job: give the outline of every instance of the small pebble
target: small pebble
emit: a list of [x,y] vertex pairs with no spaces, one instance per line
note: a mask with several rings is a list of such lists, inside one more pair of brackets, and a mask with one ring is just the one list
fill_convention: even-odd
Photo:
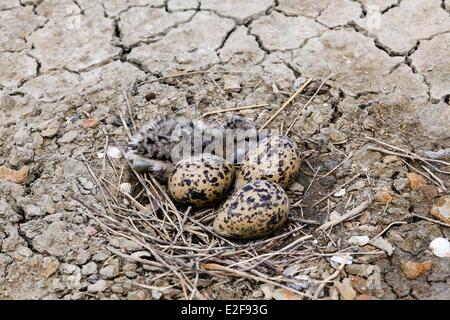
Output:
[[127,298],[129,300],[145,300],[147,297],[147,295],[145,291],[143,290],[139,290],[137,291],[133,291],[128,293]]
[[283,288],[278,288],[280,289],[275,289],[273,292],[273,299],[278,300],[302,300],[302,297],[299,295],[293,292]]
[[21,246],[16,249],[16,253],[24,257],[30,257],[34,254],[33,253],[30,248],[23,246]]
[[81,273],[86,276],[91,275],[97,272],[97,267],[96,263],[91,261],[82,267]]
[[349,255],[334,255],[336,256],[332,256],[330,260],[331,265],[336,269],[340,267],[340,265],[344,264],[345,265],[351,265],[353,262],[353,260],[351,256]]
[[239,92],[241,89],[241,78],[235,75],[225,75],[224,78],[224,88],[222,88],[226,91],[230,91]]
[[54,120],[47,125],[44,130],[41,131],[41,136],[44,137],[49,138],[54,136],[58,133],[59,129],[59,125],[57,121],[55,120]]
[[427,271],[431,270],[432,266],[432,265],[431,261],[418,262],[408,261],[402,261],[401,267],[404,274],[408,279],[412,280],[417,278],[422,274]]
[[267,284],[262,284],[260,287],[261,290],[264,295],[264,299],[269,300],[271,300],[273,296],[274,286],[275,285]]
[[406,175],[409,180],[411,190],[417,190],[419,186],[427,183],[426,179],[422,176],[416,173],[412,172],[410,172],[406,173]]
[[347,265],[345,268],[345,269],[349,274],[356,275],[362,277],[367,277],[374,271],[368,265],[362,264],[353,264],[351,265]]
[[104,261],[111,256],[111,253],[108,251],[99,251],[101,252],[97,252],[92,258],[93,261],[98,262],[102,262]]
[[29,169],[27,166],[20,168],[22,169],[16,170],[10,169],[4,166],[0,166],[0,180],[4,180],[11,181],[15,183],[22,184],[26,183],[28,179]]
[[93,182],[89,180],[82,176],[78,178],[78,180],[83,188],[87,190],[90,190],[94,188],[95,186]]
[[104,280],[98,280],[97,282],[88,286],[87,291],[91,293],[97,293],[102,292],[106,290],[108,286],[106,281]]
[[117,267],[112,265],[109,265],[105,267],[99,270],[101,271],[99,272],[103,279],[110,279],[116,277],[119,273],[119,271]]
[[438,238],[437,238],[432,241],[431,242],[429,247],[435,256],[443,258],[448,257],[450,257],[450,241],[444,238],[440,237]]
[[67,119],[66,123],[69,124],[75,123],[80,117],[80,115],[78,114],[74,114],[76,115],[73,115],[68,118]]
[[65,274],[70,275],[75,273],[79,271],[81,269],[77,266],[72,264],[69,264],[65,263],[61,265],[61,272]]
[[345,195],[346,193],[346,192],[345,188],[343,188],[339,190],[332,195],[336,197],[341,197]]
[[319,180],[320,184],[324,186],[329,187],[335,184],[336,182],[336,178],[334,176],[330,175],[329,176],[323,177],[323,178]]
[[409,182],[410,181],[406,178],[399,178],[394,181],[393,186],[396,191],[400,192],[406,188]]
[[24,208],[25,216],[29,218],[42,216],[45,215],[45,211],[44,213],[38,206],[31,204],[30,205],[26,205]]
[[346,278],[341,281],[343,282],[335,282],[334,285],[338,291],[342,300],[353,300],[355,299],[357,294],[352,285],[352,281],[348,278]]
[[432,207],[431,212],[432,215],[440,220],[445,223],[450,224],[450,196],[443,196],[437,200],[436,204]]
[[51,286],[52,290],[56,292],[63,291],[66,287],[62,280],[58,278],[54,278],[52,281]]
[[61,144],[70,143],[74,141],[77,137],[79,133],[77,130],[73,130],[66,133],[59,139],[58,138],[58,143]]
[[377,237],[379,238],[372,239],[370,242],[371,245],[375,246],[375,247],[384,251],[390,256],[393,254],[395,247],[390,243],[388,241],[381,237]]
[[362,236],[353,236],[349,238],[348,242],[350,245],[354,245],[363,246],[369,243],[370,240],[368,236],[364,235]]
[[88,119],[84,119],[81,123],[81,126],[84,128],[92,128],[98,125],[99,122],[98,119],[94,118],[86,118]]
[[162,292],[159,290],[152,289],[151,292],[152,298],[156,300],[159,300],[162,296]]

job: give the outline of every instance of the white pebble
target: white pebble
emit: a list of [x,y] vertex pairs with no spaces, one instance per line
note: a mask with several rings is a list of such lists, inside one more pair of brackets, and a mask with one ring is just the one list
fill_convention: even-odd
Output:
[[330,262],[333,267],[333,268],[337,269],[341,264],[350,265],[352,264],[352,257],[349,255],[337,255],[331,257]]
[[379,237],[372,239],[370,242],[371,245],[375,246],[375,247],[384,251],[390,256],[392,255],[395,249],[395,247],[385,239],[381,237]]
[[343,188],[339,190],[335,193],[334,194],[335,197],[341,197],[345,195],[346,194],[346,190]]
[[353,236],[349,238],[348,243],[352,245],[364,246],[364,245],[368,244],[370,240],[368,236],[364,235],[362,236]]
[[122,155],[120,149],[116,147],[108,147],[107,152],[108,156],[112,158],[117,158],[117,159],[122,157]]
[[435,239],[431,242],[429,247],[433,254],[439,257],[450,257],[450,241],[444,238],[440,237]]

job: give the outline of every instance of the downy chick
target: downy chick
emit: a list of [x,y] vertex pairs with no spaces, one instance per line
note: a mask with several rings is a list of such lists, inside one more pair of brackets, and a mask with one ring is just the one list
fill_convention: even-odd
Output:
[[165,181],[176,163],[183,158],[202,153],[210,153],[218,155],[233,163],[239,163],[248,149],[253,137],[256,137],[256,129],[254,123],[250,119],[239,116],[232,116],[227,119],[225,125],[212,127],[201,120],[190,120],[182,117],[160,116],[146,124],[133,136],[128,145],[126,156],[136,171],[150,173],[161,180]]

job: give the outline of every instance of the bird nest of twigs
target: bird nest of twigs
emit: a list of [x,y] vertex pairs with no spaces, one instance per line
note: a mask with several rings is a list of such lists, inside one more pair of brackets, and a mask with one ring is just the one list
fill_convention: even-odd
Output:
[[[145,265],[147,269],[160,273],[170,285],[162,288],[154,285],[154,279],[148,278],[145,283],[135,284],[148,289],[155,289],[163,292],[171,288],[179,289],[184,299],[211,299],[206,290],[198,287],[200,279],[207,278],[213,282],[220,283],[238,278],[261,284],[266,283],[293,293],[299,298],[317,298],[327,283],[342,271],[344,263],[337,269],[337,273],[324,280],[306,279],[302,275],[305,270],[314,269],[317,261],[328,255],[323,252],[330,240],[327,230],[346,219],[355,217],[367,207],[369,202],[364,202],[350,210],[341,220],[323,224],[290,215],[287,222],[280,228],[268,236],[254,240],[231,240],[223,237],[214,232],[212,224],[220,205],[204,209],[197,209],[180,205],[173,202],[166,192],[166,188],[150,175],[137,173],[129,164],[120,159],[112,159],[106,151],[108,147],[108,136],[106,136],[104,159],[94,159],[91,154],[89,159],[83,159],[98,188],[97,194],[103,205],[89,204],[83,199],[75,199],[87,209],[89,215],[99,223],[107,234],[123,237],[136,243],[141,247],[141,251],[131,253],[107,246],[112,253],[125,259]],[[279,110],[282,110],[309,82],[293,95]],[[134,181],[130,186],[126,181]],[[309,291],[305,292],[305,287],[309,287]]]
[[[320,257],[314,254],[315,249],[310,240],[314,240],[312,235],[308,234],[309,230],[308,225],[296,220],[290,220],[281,228],[269,236],[253,240],[232,240],[224,238],[213,231],[212,223],[217,213],[218,207],[196,210],[191,207],[181,206],[173,202],[166,193],[166,188],[151,176],[135,172],[131,167],[124,168],[123,162],[108,158],[107,165],[113,170],[105,170],[105,163],[96,163],[85,159],[86,164],[98,187],[98,191],[104,206],[92,205],[81,199],[75,199],[88,209],[88,214],[102,226],[106,233],[131,240],[142,247],[141,251],[132,253],[124,252],[112,247],[107,247],[111,252],[125,259],[150,266],[153,271],[167,272],[166,280],[172,283],[171,288],[179,287],[185,299],[209,299],[196,287],[200,278],[211,277],[219,282],[227,278],[243,278],[280,287],[297,294],[301,297],[313,297],[301,291],[301,286],[295,275],[287,275],[283,273],[287,266],[297,265],[299,270]],[[123,180],[127,171],[133,176],[131,190],[123,187]],[[147,283],[138,284],[143,287],[156,288],[152,283],[152,279],[148,279]],[[111,173],[108,178],[106,171]]]

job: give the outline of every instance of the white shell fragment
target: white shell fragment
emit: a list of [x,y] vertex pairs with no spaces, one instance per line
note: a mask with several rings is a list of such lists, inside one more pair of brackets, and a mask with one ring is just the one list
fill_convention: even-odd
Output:
[[105,153],[104,151],[97,152],[97,158],[104,158],[107,153],[107,155],[111,158],[113,158],[118,159],[122,157],[122,154],[119,148],[113,146],[109,146],[106,152],[106,154]]
[[390,256],[392,255],[395,249],[395,247],[389,242],[385,239],[381,237],[377,237],[377,238],[371,240],[370,243],[372,245],[375,247],[384,251]]
[[107,150],[107,154],[109,157],[118,159],[122,157],[122,155],[120,149],[116,147],[112,146],[109,146]]
[[343,188],[339,190],[335,193],[334,194],[335,197],[341,197],[345,195],[346,194],[346,190]]
[[129,183],[122,183],[119,185],[119,189],[123,192],[129,194],[131,194],[132,188],[131,189],[131,184]]
[[363,246],[369,243],[370,239],[368,236],[364,235],[362,236],[353,236],[349,238],[348,242],[350,245],[354,245]]
[[336,255],[331,257],[330,262],[333,268],[337,269],[338,268],[343,264],[346,265],[351,265],[353,261],[352,260],[352,256],[348,255]]
[[443,258],[444,257],[450,257],[450,241],[444,238],[440,237],[438,238],[437,238],[432,241],[431,242],[429,247],[435,256]]

